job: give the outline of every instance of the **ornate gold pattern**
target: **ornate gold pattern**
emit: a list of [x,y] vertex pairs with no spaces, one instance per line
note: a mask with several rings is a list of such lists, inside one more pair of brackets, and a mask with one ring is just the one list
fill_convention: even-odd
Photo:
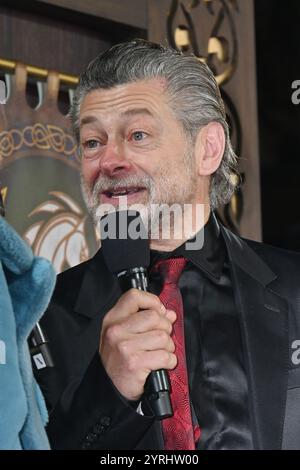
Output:
[[[215,74],[216,80],[219,85],[226,83],[232,76],[235,70],[237,59],[237,38],[234,21],[232,15],[232,10],[238,11],[238,5],[237,0],[203,0],[192,0],[186,4],[184,1],[172,0],[171,6],[167,22],[168,40],[172,46],[184,52],[189,51],[193,52],[202,62],[206,63],[211,67]],[[204,44],[205,37],[198,38],[197,29],[195,25],[194,14],[193,10],[200,8],[202,2],[208,11],[208,21],[214,19],[207,42],[207,50],[201,52],[200,43]],[[225,21],[228,29],[228,37],[224,36],[222,29]],[[176,27],[175,22],[179,21],[180,15],[183,16],[186,24],[179,23]],[[219,5],[219,10],[216,12],[214,7]]]
[[23,147],[23,146],[43,150],[53,150],[58,153],[68,156],[73,156],[78,159],[76,142],[73,136],[67,133],[61,128],[52,124],[45,125],[39,122],[38,122],[32,126],[27,126],[22,129],[18,129],[14,128],[0,132],[0,161],[9,157],[17,150]]
[[58,273],[65,269],[73,266],[87,260],[90,255],[86,237],[86,223],[87,217],[78,204],[70,195],[60,191],[50,191],[48,200],[44,201],[29,214],[28,218],[35,216],[39,216],[39,218],[35,217],[35,221],[26,230],[23,237],[32,248],[35,255],[44,257],[50,260]]
[[[231,79],[236,67],[238,56],[238,45],[234,14],[239,11],[238,0],[170,0],[170,9],[168,14],[166,28],[169,42],[171,46],[185,53],[192,52],[202,62],[207,64],[214,73],[217,83],[222,86]],[[226,108],[227,119],[231,132],[232,143],[238,155],[240,154],[242,145],[242,130],[237,110],[230,97],[222,87],[221,92]],[[224,209],[223,214],[226,224],[236,232],[239,232],[239,226],[243,212],[242,183],[230,202]],[[233,179],[240,178],[234,174]]]

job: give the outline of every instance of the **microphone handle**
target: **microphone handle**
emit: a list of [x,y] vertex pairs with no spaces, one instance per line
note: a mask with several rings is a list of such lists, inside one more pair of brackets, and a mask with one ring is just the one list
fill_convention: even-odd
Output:
[[38,321],[30,334],[29,341],[30,351],[33,361],[35,365],[36,369],[43,369],[47,367],[54,367],[54,364],[48,344],[49,343]]
[[[170,396],[170,382],[167,370],[161,369],[156,371],[152,371],[147,378],[145,386],[144,398],[144,403],[156,417],[157,419],[161,420],[173,416],[173,411]],[[148,281],[146,268],[141,267],[139,268],[132,268],[118,273],[118,278],[122,291],[125,292],[131,288],[136,288],[144,291],[148,291]]]

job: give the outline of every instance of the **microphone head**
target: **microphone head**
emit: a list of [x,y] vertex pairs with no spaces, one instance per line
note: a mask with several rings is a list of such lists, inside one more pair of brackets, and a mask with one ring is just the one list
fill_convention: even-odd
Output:
[[116,274],[128,269],[139,267],[147,268],[150,263],[150,250],[148,234],[146,230],[139,212],[122,210],[109,213],[102,217],[100,222],[101,242],[103,257],[108,268],[111,273]]

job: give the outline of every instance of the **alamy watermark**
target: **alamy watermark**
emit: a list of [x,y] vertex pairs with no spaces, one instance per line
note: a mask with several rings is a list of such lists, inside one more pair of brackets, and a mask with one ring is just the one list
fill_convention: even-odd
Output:
[[[98,220],[105,215],[117,211],[123,211],[118,224],[106,224],[105,218],[101,225],[101,238],[120,239],[124,239],[128,237],[134,240],[138,238],[148,238],[152,241],[157,240],[177,240],[186,242],[186,249],[191,250],[198,250],[202,248],[204,243],[204,235],[205,213],[203,204],[174,204],[170,205],[166,204],[152,204],[148,205],[136,204],[127,205],[126,196],[123,201],[119,204],[117,208],[111,204],[101,204],[97,212]],[[135,211],[139,213],[143,224],[142,229],[137,219],[131,220],[126,217],[126,211]]]
[[300,80],[294,80],[292,83],[291,87],[294,91],[295,90],[292,94],[291,99],[293,104],[295,105],[299,105],[300,103]]

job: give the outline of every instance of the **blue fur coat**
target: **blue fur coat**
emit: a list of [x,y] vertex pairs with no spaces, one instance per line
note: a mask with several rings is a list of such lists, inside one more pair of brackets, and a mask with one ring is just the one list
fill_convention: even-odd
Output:
[[39,388],[33,377],[30,355],[27,344],[28,335],[45,310],[52,294],[55,281],[55,273],[49,262],[42,258],[34,257],[29,247],[7,223],[4,219],[0,216],[0,449],[50,449],[44,427],[47,421],[47,413],[43,397]]

